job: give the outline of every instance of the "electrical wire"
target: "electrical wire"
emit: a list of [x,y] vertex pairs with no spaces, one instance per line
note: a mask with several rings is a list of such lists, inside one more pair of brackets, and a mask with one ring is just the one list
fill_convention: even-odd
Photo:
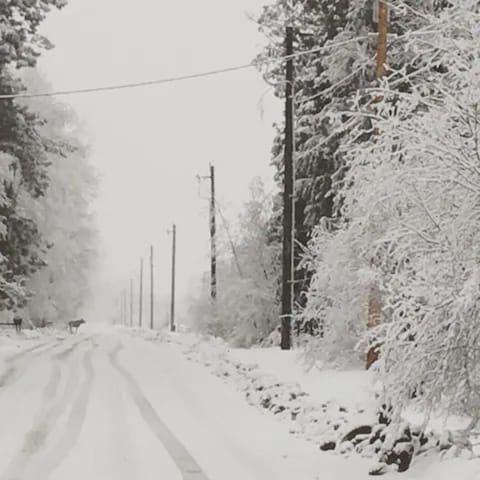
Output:
[[70,95],[123,90],[177,82],[207,77],[238,71],[284,61],[286,60],[324,51],[349,44],[363,39],[367,39],[369,36],[362,36],[340,42],[335,42],[308,50],[297,52],[291,55],[284,56],[251,62],[246,64],[184,75],[168,77],[158,79],[120,84],[76,89],[60,90],[49,92],[24,92],[8,94],[0,94],[0,100],[23,98],[32,98]]

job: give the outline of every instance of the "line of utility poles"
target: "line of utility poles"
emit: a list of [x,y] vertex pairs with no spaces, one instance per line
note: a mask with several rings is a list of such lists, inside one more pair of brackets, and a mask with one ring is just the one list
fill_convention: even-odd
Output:
[[[386,73],[388,32],[389,22],[389,12],[386,0],[378,0],[374,13],[377,17],[378,27],[376,54],[376,76],[378,83]],[[368,301],[368,309],[367,328],[373,328],[379,325],[381,321],[382,306],[378,291],[372,287]],[[372,345],[368,350],[366,356],[366,369],[369,369],[373,363],[377,362],[379,355],[378,346]],[[375,99],[375,103],[379,103],[383,98],[379,96]]]
[[[280,346],[282,350],[291,350],[292,342],[291,338],[293,310],[294,290],[295,198],[295,169],[294,162],[295,146],[294,123],[294,86],[293,29],[292,25],[287,25],[285,39],[286,68],[285,89],[285,139],[284,164],[283,221],[282,282],[281,322],[281,341]],[[210,294],[213,303],[217,296],[216,208],[215,191],[215,167],[210,163],[210,174],[206,176],[197,176],[198,180],[205,179],[210,179],[209,218],[211,260],[210,271],[211,275],[210,284]],[[384,75],[387,58],[388,18],[388,7],[385,0],[378,0],[378,29],[376,75],[378,81]],[[170,232],[173,238],[172,247],[171,294],[170,317],[170,330],[175,332],[175,267],[176,245],[176,224]],[[377,295],[371,294],[369,298],[367,327],[377,326],[381,320],[381,305]],[[153,245],[150,250],[150,274],[151,278],[150,307],[150,328],[154,327],[154,317],[153,294],[154,288]],[[143,290],[143,257],[140,262],[139,303],[139,326],[142,326]],[[378,352],[372,347],[367,354],[367,368],[378,359]],[[122,310],[122,319],[126,324],[126,303]],[[132,307],[131,314],[130,323],[133,323]]]
[[[175,293],[176,271],[176,235],[177,231],[175,223],[167,233],[172,234],[171,273],[171,293],[170,308],[169,329],[172,333],[176,331],[175,314]],[[122,289],[119,299],[120,313],[120,324],[134,326],[134,280],[130,278],[129,289],[129,313],[127,308],[128,294],[127,289]],[[155,323],[155,304],[154,269],[154,248],[151,244],[150,252],[150,329],[154,329]],[[144,260],[141,256],[140,261],[139,292],[138,313],[138,324],[141,328],[143,323],[144,283]]]

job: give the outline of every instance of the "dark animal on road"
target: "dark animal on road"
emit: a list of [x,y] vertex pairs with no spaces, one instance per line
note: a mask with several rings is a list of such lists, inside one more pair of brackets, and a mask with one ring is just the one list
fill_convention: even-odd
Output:
[[75,333],[77,333],[80,326],[81,325],[87,323],[82,319],[79,320],[69,321],[68,324],[70,332],[71,333],[73,333],[74,328],[75,329]]
[[21,317],[17,316],[15,316],[12,322],[0,322],[0,325],[10,326],[14,326],[17,333],[19,333],[21,332],[22,324],[23,321]]
[[23,321],[21,317],[16,316],[13,320],[13,323],[17,332],[19,332],[21,331],[22,323]]

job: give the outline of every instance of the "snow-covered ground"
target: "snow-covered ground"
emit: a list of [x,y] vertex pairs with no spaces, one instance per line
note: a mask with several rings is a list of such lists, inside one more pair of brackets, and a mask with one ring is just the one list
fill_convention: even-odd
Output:
[[1,380],[5,375],[8,376],[11,369],[10,367],[22,357],[26,354],[35,352],[36,350],[41,351],[45,348],[66,336],[66,332],[55,331],[51,330],[41,331],[24,330],[18,335],[12,327],[0,327],[0,385],[5,380]]
[[[277,348],[255,349],[235,349],[216,339],[200,339],[191,335],[176,336],[172,339],[182,347],[187,357],[207,367],[217,376],[223,379],[246,397],[248,403],[263,411],[268,411],[284,424],[292,434],[320,445],[331,439],[341,438],[344,432],[357,426],[367,424],[374,419],[373,378],[372,374],[363,370],[335,371],[305,370],[297,351],[284,352]],[[480,458],[472,458],[468,452],[462,452],[459,459],[433,452],[415,458],[410,470],[405,473],[388,473],[384,478],[426,479],[449,479],[453,476],[467,480],[480,478]],[[348,453],[341,459],[351,465],[359,456],[340,449],[340,453]],[[162,336],[145,333],[146,338],[162,341]],[[297,399],[292,399],[286,392],[296,392]],[[320,452],[322,457],[329,458],[330,452]],[[370,462],[366,468],[371,469],[376,463]],[[336,424],[340,424],[340,428],[330,428]],[[355,478],[361,473],[356,469]],[[343,478],[335,476],[329,478]]]
[[[281,357],[276,350],[255,351],[229,350],[214,342],[199,342],[183,335],[167,336],[156,333],[85,329],[77,335],[47,334],[35,338],[0,336],[2,365],[0,372],[0,480],[104,480],[108,479],[221,480],[336,480],[367,479],[371,461],[354,455],[348,458],[329,452],[322,452],[314,442],[290,433],[288,418],[274,415],[254,406],[256,400],[245,401],[246,385],[240,383],[241,376],[227,375],[227,362],[244,367],[243,371],[256,376],[261,383],[275,374],[287,384],[299,381],[298,390],[311,393],[310,403],[318,403],[348,398],[352,413],[360,397],[352,398],[357,388],[362,387],[363,381],[354,381],[354,373],[345,374],[337,383],[334,372],[322,376],[314,373],[304,374],[291,353]],[[384,477],[426,480],[447,480],[454,476],[463,480],[480,479],[480,462],[457,459],[440,462],[437,457],[418,459],[413,468],[405,474],[389,473]],[[317,386],[318,378],[328,387],[329,394]]]
[[351,370],[343,371],[311,369],[307,371],[302,362],[298,351],[283,351],[278,348],[269,348],[237,349],[228,349],[231,358],[242,363],[256,364],[261,371],[278,377],[285,382],[297,382],[315,401],[322,402],[331,401],[355,408],[360,405],[363,407],[371,402],[371,390],[372,377],[370,373],[364,370]]
[[23,348],[24,354],[10,361],[12,373],[0,389],[0,478],[29,480],[122,479],[226,479],[238,480],[285,479],[350,478],[355,469],[365,471],[364,460],[358,459],[352,464],[341,462],[334,456],[320,456],[314,446],[292,436],[274,419],[250,407],[236,391],[211,374],[207,369],[186,359],[178,345],[170,343],[155,343],[116,332],[87,332],[63,338],[47,337],[38,340],[38,349]]

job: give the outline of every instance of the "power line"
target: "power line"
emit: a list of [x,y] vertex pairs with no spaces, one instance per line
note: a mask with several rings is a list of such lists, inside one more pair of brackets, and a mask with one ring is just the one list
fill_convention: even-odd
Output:
[[207,71],[184,75],[144,81],[87,88],[61,90],[50,92],[29,92],[6,94],[0,94],[0,100],[7,99],[49,97],[54,96],[95,93],[145,87],[150,86],[171,83],[213,76],[242,70],[283,61],[311,54],[320,52],[352,43],[364,39],[369,39],[368,35],[347,40],[340,42],[333,42],[327,45],[322,46],[288,55],[258,61],[254,61],[246,64]]
[[98,87],[87,88],[67,90],[62,90],[51,92],[27,93],[29,92],[14,94],[4,94],[0,95],[0,99],[31,98],[56,96],[65,95],[82,94],[103,92],[138,88],[169,83],[174,83],[187,80],[211,76],[240,70],[256,66],[252,63],[243,65],[187,75],[170,77],[154,80],[113,85]]

